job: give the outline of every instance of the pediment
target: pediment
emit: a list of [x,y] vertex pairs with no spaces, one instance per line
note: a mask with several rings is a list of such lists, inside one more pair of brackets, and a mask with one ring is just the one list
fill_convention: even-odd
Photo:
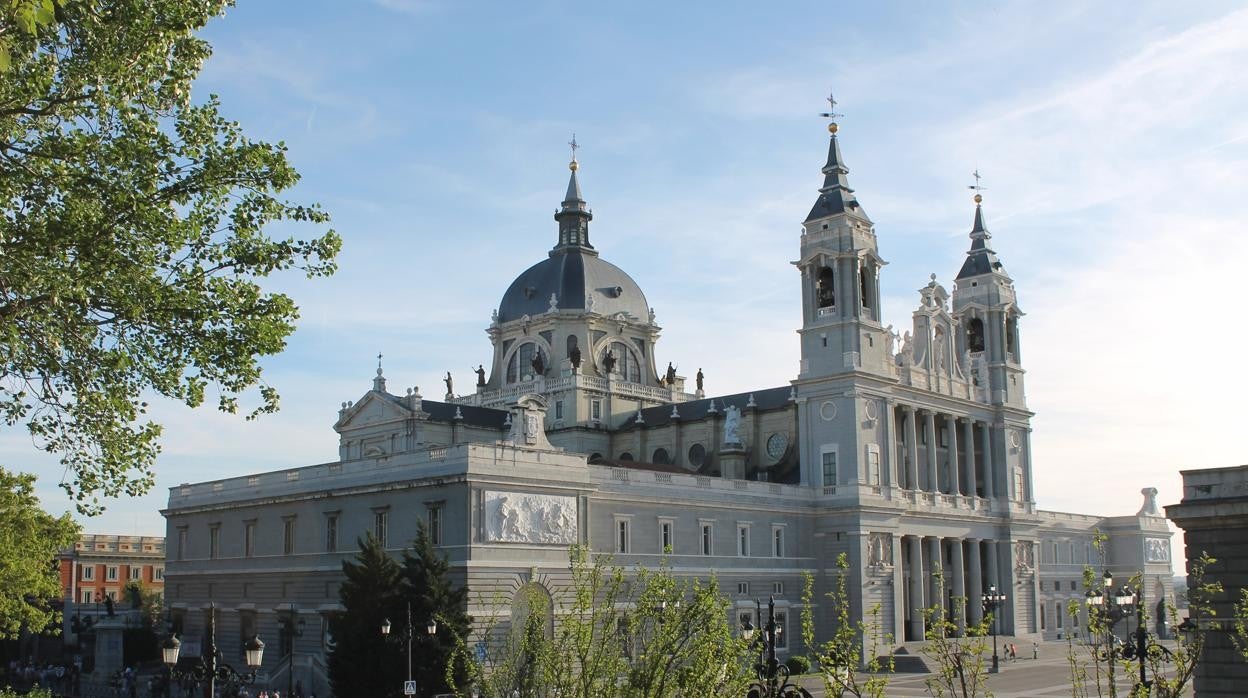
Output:
[[341,432],[360,427],[405,420],[412,416],[411,411],[396,402],[394,398],[371,390],[358,402],[349,407],[334,426],[336,431]]

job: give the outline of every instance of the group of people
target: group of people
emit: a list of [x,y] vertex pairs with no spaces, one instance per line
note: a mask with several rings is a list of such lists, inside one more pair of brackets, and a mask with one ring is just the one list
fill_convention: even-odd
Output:
[[67,691],[73,684],[78,670],[71,664],[60,664],[48,663],[40,665],[32,661],[22,662],[10,660],[6,668],[0,686],[10,686],[19,691],[28,691],[37,686],[52,689],[56,691]]

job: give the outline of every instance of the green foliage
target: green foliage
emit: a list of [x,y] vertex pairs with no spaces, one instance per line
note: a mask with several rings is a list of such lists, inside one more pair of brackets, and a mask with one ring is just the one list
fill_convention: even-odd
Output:
[[[985,639],[993,620],[992,614],[986,614],[978,624],[966,623],[965,636],[958,636],[958,624],[948,617],[943,606],[939,605],[924,609],[925,641],[922,652],[936,663],[936,667],[925,681],[929,693],[936,698],[952,697],[961,698],[992,697],[986,686],[988,671],[989,645]],[[945,598],[943,576],[937,573],[937,598]],[[952,597],[954,606],[964,606],[968,600],[964,597]]]
[[795,655],[788,658],[785,663],[790,672],[790,675],[795,676],[807,673],[811,670],[811,663],[809,659],[802,655]]
[[1248,588],[1242,588],[1240,597],[1235,603],[1233,609],[1234,617],[1232,621],[1233,630],[1231,636],[1232,642],[1244,661],[1248,661]]
[[379,630],[388,617],[397,628],[391,632],[403,632],[406,610],[400,599],[401,570],[397,562],[387,554],[378,540],[370,534],[359,543],[360,550],[354,561],[344,560],[342,564],[345,580],[340,587],[339,594],[344,611],[330,617],[330,629],[334,641],[327,659],[330,682],[336,695],[387,696],[401,694],[402,682],[406,677],[406,657],[402,647],[384,637]]
[[[419,695],[426,696],[449,692],[453,686],[465,685],[468,675],[467,660],[455,651],[462,639],[470,633],[471,619],[466,612],[466,588],[453,585],[448,575],[449,565],[445,557],[435,550],[423,525],[418,525],[417,535],[411,549],[403,552],[401,570],[401,599],[410,605],[410,621],[413,625],[412,662],[415,667],[420,667]],[[436,633],[430,638],[425,627],[431,618],[437,621]],[[401,626],[409,621],[405,618]]]
[[0,687],[0,698],[56,698],[54,693],[50,689],[42,688],[36,688],[24,693],[20,693],[13,689],[8,687]]
[[[803,603],[801,618],[803,642],[819,664],[826,694],[830,696],[885,696],[889,674],[893,671],[892,635],[883,633],[878,603],[869,612],[870,621],[852,621],[851,606],[846,581],[849,571],[848,555],[840,553],[836,561],[838,572],[834,586],[826,595],[835,618],[835,628],[831,639],[818,646],[815,641],[813,575],[804,574]],[[865,638],[870,638],[867,659],[864,666],[862,644]],[[888,648],[888,655],[881,658],[881,648]]]
[[0,51],[13,59],[0,84],[0,301],[0,414],[8,425],[24,425],[39,448],[57,455],[74,476],[62,484],[84,512],[99,511],[99,496],[139,495],[151,487],[161,426],[146,418],[145,391],[198,407],[212,390],[221,411],[235,412],[244,396],[257,401],[249,417],[278,409],[278,394],[263,379],[258,358],[281,352],[298,316],[296,305],[287,295],[265,291],[258,282],[275,272],[295,268],[313,277],[331,274],[342,241],[331,231],[313,239],[271,239],[263,230],[277,220],[325,224],[329,218],[319,207],[293,203],[277,196],[299,181],[282,146],[247,139],[239,124],[222,116],[215,96],[192,103],[191,86],[211,48],[195,33],[232,3],[228,0],[55,0],[0,0]]
[[[485,657],[472,665],[472,681],[483,697],[506,698],[516,691],[522,696],[557,695],[567,698],[612,698],[630,696],[662,698],[695,695],[741,695],[746,690],[750,650],[745,641],[732,635],[728,620],[729,604],[713,579],[709,583],[675,577],[666,561],[656,570],[634,569],[628,584],[624,569],[592,556],[585,548],[573,547],[570,556],[571,583],[558,598],[558,613],[554,614],[554,599],[531,584],[517,590],[517,601],[498,598],[483,603],[493,609],[477,632]],[[467,657],[471,652],[465,642],[460,651]],[[459,696],[469,695],[467,687],[460,687]],[[511,612],[505,616],[503,610],[510,603]]]
[[24,628],[31,631],[56,633],[60,614],[52,609],[51,602],[60,598],[62,593],[59,574],[55,560],[60,550],[72,547],[79,534],[79,527],[67,513],[58,518],[43,511],[34,492],[35,475],[14,474],[0,467],[0,639],[14,639]]

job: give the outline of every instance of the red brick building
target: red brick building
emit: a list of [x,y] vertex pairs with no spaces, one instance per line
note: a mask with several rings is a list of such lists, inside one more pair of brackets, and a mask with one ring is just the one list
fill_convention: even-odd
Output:
[[74,635],[70,621],[74,616],[85,617],[106,613],[105,598],[111,598],[117,603],[122,603],[122,589],[132,580],[139,580],[146,590],[164,591],[165,538],[157,536],[131,536],[100,534],[83,534],[72,549],[62,551],[58,558],[66,623],[66,640]]

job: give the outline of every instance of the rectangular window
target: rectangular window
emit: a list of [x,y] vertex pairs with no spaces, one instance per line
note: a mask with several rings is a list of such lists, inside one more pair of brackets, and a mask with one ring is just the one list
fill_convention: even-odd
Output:
[[776,636],[775,641],[775,646],[777,650],[787,649],[788,626],[787,621],[787,612],[778,610],[775,613]]
[[119,568],[116,566],[107,566],[106,569],[106,581],[116,581],[118,578]]
[[630,523],[628,519],[616,519],[616,553],[626,554],[630,552]]
[[326,517],[326,542],[325,544],[326,552],[336,552],[338,545],[338,514],[331,514]]
[[782,581],[772,582],[772,594],[775,596],[782,596],[784,593],[784,582]]
[[867,446],[867,472],[868,484],[874,486],[879,486],[881,483],[880,458],[880,453],[878,445],[872,444]]
[[164,577],[164,571],[163,567],[154,567],[153,570],[153,581],[163,581]]
[[430,543],[436,546],[442,544],[442,506],[429,506],[427,514],[427,533]]
[[295,545],[295,517],[286,517],[283,521],[283,554],[290,555],[294,553]]
[[244,523],[244,556],[249,558],[254,556],[255,548],[255,521],[248,521]]
[[563,419],[563,414],[564,410],[563,406],[564,402],[561,400],[555,402],[555,419]]
[[220,551],[219,542],[220,544],[219,535],[220,529],[219,524],[210,526],[210,536],[209,557],[216,560],[219,556]]
[[702,523],[701,528],[701,537],[700,546],[701,554],[705,556],[709,556],[713,554],[713,524],[709,523]]
[[773,556],[778,558],[785,557],[784,535],[785,527],[778,526],[774,526],[772,531],[773,547]]
[[105,591],[105,596],[106,598],[115,602],[117,599],[117,590],[113,589]]
[[177,561],[184,560],[188,542],[188,531],[186,527],[179,527],[178,532]]
[[81,579],[89,581],[94,580],[95,565],[83,565],[81,568]]
[[737,529],[738,551],[738,556],[745,557],[750,556],[750,526],[747,524],[738,524]]
[[823,483],[826,487],[837,484],[837,450],[825,450],[822,454],[822,461]]
[[674,547],[673,538],[673,533],[674,525],[673,521],[660,519],[660,540],[661,550],[665,553],[671,553]]
[[388,523],[388,511],[374,511],[373,535],[384,549],[387,543]]
[[594,420],[601,420],[601,400],[593,400],[591,403],[591,418]]
[[745,581],[737,582],[737,594],[741,596],[749,596],[749,582]]
[[93,590],[89,589],[81,589],[81,603],[89,604],[94,602]]
[[1042,631],[1046,630],[1047,624],[1047,605],[1041,604],[1039,609],[1040,611],[1040,626]]
[[138,566],[131,566],[128,570],[128,578],[131,580],[142,580],[142,568]]
[[1054,602],[1055,613],[1055,617],[1056,621],[1055,625],[1057,629],[1061,629],[1063,626],[1063,618],[1061,604],[1061,600]]
[[1044,590],[1045,592],[1045,581],[1041,580],[1039,583],[1039,591],[1043,592]]

